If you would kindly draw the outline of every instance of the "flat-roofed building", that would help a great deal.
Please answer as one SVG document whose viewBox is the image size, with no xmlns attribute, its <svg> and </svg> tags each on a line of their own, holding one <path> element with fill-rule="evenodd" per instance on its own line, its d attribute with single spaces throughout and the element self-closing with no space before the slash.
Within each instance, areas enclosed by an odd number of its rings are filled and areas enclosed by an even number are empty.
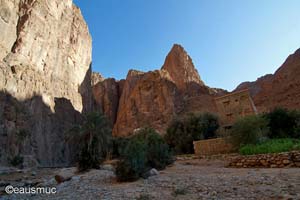
<svg viewBox="0 0 300 200">
<path fill-rule="evenodd" d="M 235 92 L 234 92 L 214 99 L 217 107 L 220 118 L 221 125 L 225 128 L 227 128 L 231 127 L 236 120 L 245 116 L 257 114 L 257 111 L 255 106 L 251 97 L 248 89 Z"/>
</svg>

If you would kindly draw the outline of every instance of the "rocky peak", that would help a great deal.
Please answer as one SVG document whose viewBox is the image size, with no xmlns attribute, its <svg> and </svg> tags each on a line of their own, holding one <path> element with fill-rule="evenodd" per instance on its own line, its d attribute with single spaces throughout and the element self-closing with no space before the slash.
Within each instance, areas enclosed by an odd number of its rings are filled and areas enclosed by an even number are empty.
<svg viewBox="0 0 300 200">
<path fill-rule="evenodd" d="M 163 134 L 169 121 L 179 109 L 179 96 L 176 85 L 171 80 L 167 71 L 161 70 L 150 71 L 145 73 L 133 70 L 130 70 L 127 76 L 119 103 L 119 106 L 117 118 L 113 131 L 113 135 L 118 136 L 127 136 L 133 133 L 135 129 L 147 126 L 151 126 L 161 133 Z"/>
<path fill-rule="evenodd" d="M 100 82 L 103 82 L 105 79 L 100 73 L 96 72 L 92 72 L 91 77 L 91 85 L 93 86 Z"/>
<path fill-rule="evenodd" d="M 179 89 L 180 90 L 186 90 L 189 84 L 196 84 L 194 83 L 205 86 L 204 85 L 203 81 L 201 80 L 197 70 L 194 66 L 194 65 L 191 58 L 187 53 L 181 45 L 175 44 L 167 56 L 164 64 L 162 67 L 162 69 L 167 71 L 170 75 L 173 81 Z"/>
</svg>

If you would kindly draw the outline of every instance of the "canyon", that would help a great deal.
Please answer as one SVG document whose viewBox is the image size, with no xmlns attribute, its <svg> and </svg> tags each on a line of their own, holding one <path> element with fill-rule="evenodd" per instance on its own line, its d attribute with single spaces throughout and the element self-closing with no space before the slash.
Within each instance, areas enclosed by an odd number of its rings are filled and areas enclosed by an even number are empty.
<svg viewBox="0 0 300 200">
<path fill-rule="evenodd" d="M 230 93 L 226 90 L 208 87 L 201 79 L 191 58 L 181 45 L 175 44 L 168 54 L 161 68 L 153 71 L 145 72 L 134 70 L 129 71 L 125 80 L 117 80 L 113 78 L 104 78 L 98 73 L 92 73 L 91 65 L 92 61 L 92 39 L 85 21 L 79 9 L 69 0 L 60 1 L 56 0 L 37 1 L 33 0 L 0 0 L 0 148 L 0 165 L 8 165 L 10 161 L 21 155 L 24 159 L 24 167 L 38 166 L 56 167 L 73 165 L 76 152 L 76 147 L 66 139 L 71 128 L 82 121 L 83 116 L 87 113 L 95 111 L 103 113 L 110 119 L 114 137 L 129 136 L 141 127 L 150 126 L 157 130 L 160 134 L 164 134 L 172 118 L 185 115 L 191 112 L 205 112 L 218 113 L 215 103 L 215 98 Z M 279 106 L 290 109 L 300 109 L 300 48 L 295 53 L 290 55 L 280 68 L 273 74 L 262 77 L 254 82 L 246 82 L 239 85 L 234 91 L 248 89 L 259 112 L 265 112 Z"/>
<path fill-rule="evenodd" d="M 154 128 L 163 135 L 169 123 L 175 116 L 179 116 L 194 112 L 209 112 L 218 114 L 215 102 L 215 98 L 229 93 L 228 91 L 217 88 L 211 88 L 202 81 L 190 57 L 181 45 L 175 44 L 167 56 L 162 68 L 158 70 L 147 72 L 142 72 L 130 70 L 127 76 L 126 80 L 119 81 L 108 79 L 98 82 L 93 88 L 94 99 L 97 103 L 100 112 L 103 112 L 109 116 L 113 123 L 113 132 L 114 136 L 128 136 L 141 127 L 149 126 Z M 253 82 L 245 82 L 240 84 L 233 92 L 249 89 L 250 94 L 259 113 L 267 112 L 277 107 L 292 109 L 300 109 L 300 48 L 295 53 L 291 54 L 276 72 L 262 77 Z M 112 88 L 119 88 L 117 90 Z"/>
</svg>

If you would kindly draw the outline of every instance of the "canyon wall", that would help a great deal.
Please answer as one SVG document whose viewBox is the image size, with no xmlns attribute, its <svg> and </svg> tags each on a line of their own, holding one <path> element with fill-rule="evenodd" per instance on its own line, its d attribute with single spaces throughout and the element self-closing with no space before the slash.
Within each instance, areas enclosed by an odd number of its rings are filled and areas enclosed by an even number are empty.
<svg viewBox="0 0 300 200">
<path fill-rule="evenodd" d="M 277 71 L 273 74 L 266 75 L 258 79 L 254 82 L 245 82 L 241 84 L 237 87 L 235 91 L 240 90 L 246 89 L 248 88 L 259 113 L 267 112 L 277 107 L 281 107 L 289 109 L 300 109 L 300 48 L 295 53 L 291 54 Z"/>
<path fill-rule="evenodd" d="M 91 82 L 91 59 L 92 43 L 88 28 L 78 8 L 69 0 L 0 0 L 0 93 L 0 125 L 1 129 L 0 136 L 1 146 L 0 151 L 0 163 L 6 164 L 15 157 L 20 156 L 24 157 L 24 164 L 36 163 L 42 166 L 54 166 L 67 165 L 72 162 L 72 153 L 65 140 L 66 131 L 81 119 L 81 112 L 87 112 L 91 110 L 92 103 Z"/>
<path fill-rule="evenodd" d="M 187 114 L 191 112 L 209 112 L 219 114 L 215 102 L 215 98 L 229 93 L 225 90 L 207 87 L 201 79 L 193 63 L 191 58 L 183 48 L 179 45 L 175 44 L 167 56 L 161 69 L 148 72 L 141 72 L 134 70 L 130 70 L 126 79 L 119 82 L 113 79 L 101 80 L 97 85 L 93 87 L 94 98 L 99 110 L 103 112 L 111 119 L 113 126 L 113 136 L 127 136 L 133 134 L 135 130 L 146 126 L 150 126 L 154 128 L 163 135 L 169 123 L 174 116 Z M 266 112 L 278 107 L 282 107 L 290 109 L 300 109 L 300 48 L 294 54 L 290 55 L 281 67 L 273 74 L 266 75 L 253 82 L 245 82 L 239 85 L 234 91 L 249 89 L 250 93 L 258 112 Z"/>
<path fill-rule="evenodd" d="M 224 90 L 210 88 L 203 83 L 190 57 L 184 49 L 176 43 L 169 52 L 161 69 L 147 72 L 142 72 L 134 70 L 129 70 L 126 80 L 116 81 L 113 79 L 107 79 L 99 81 L 93 88 L 94 99 L 97 110 L 104 113 L 110 118 L 113 125 L 113 136 L 127 136 L 133 134 L 135 130 L 147 126 L 152 127 L 162 134 L 164 134 L 168 125 L 174 116 L 186 114 L 190 112 L 217 112 L 214 102 L 214 97 L 228 93 Z"/>
</svg>

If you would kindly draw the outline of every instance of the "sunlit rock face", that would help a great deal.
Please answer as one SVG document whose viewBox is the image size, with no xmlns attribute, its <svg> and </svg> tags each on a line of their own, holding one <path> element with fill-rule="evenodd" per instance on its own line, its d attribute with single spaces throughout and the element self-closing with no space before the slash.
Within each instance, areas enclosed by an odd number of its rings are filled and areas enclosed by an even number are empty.
<svg viewBox="0 0 300 200">
<path fill-rule="evenodd" d="M 116 121 L 114 125 L 113 134 L 116 136 L 127 136 L 133 134 L 135 130 L 146 126 L 154 128 L 161 134 L 165 134 L 168 126 L 173 117 L 186 114 L 190 112 L 216 112 L 216 107 L 214 103 L 214 97 L 221 93 L 226 93 L 226 91 L 218 89 L 212 89 L 206 86 L 201 79 L 196 69 L 193 64 L 192 60 L 185 50 L 179 45 L 175 44 L 168 54 L 161 70 L 157 70 L 148 72 L 142 72 L 134 70 L 129 71 L 121 91 Z"/>
<path fill-rule="evenodd" d="M 65 164 L 70 161 L 66 154 L 67 150 L 63 150 L 63 135 L 66 130 L 74 121 L 75 115 L 91 110 L 91 74 L 90 70 L 92 45 L 91 38 L 86 24 L 79 9 L 69 0 L 0 0 L 0 89 L 3 95 L 21 103 L 33 125 L 27 128 L 30 135 L 27 143 L 17 144 L 18 148 L 6 148 L 7 143 L 15 143 L 13 138 L 14 132 L 12 128 L 6 128 L 10 126 L 19 129 L 16 116 L 6 119 L 4 110 L 14 106 L 10 100 L 1 103 L 0 115 L 2 119 L 0 123 L 3 127 L 3 141 L 7 141 L 1 149 L 2 156 L 0 161 L 5 162 L 6 158 L 20 154 L 33 155 L 41 165 L 48 165 Z M 64 117 L 68 117 L 68 125 L 59 122 L 62 115 L 57 111 L 64 112 L 63 107 L 57 104 L 65 104 L 66 110 L 70 113 L 63 113 Z"/>
<path fill-rule="evenodd" d="M 165 62 L 162 68 L 162 69 L 167 71 L 173 81 L 180 90 L 187 90 L 190 84 L 195 84 L 199 85 L 204 86 L 204 84 L 200 77 L 196 68 L 195 68 L 191 58 L 187 53 L 181 45 L 175 44 L 167 56 L 165 60 Z"/>
<path fill-rule="evenodd" d="M 152 127 L 163 134 L 170 120 L 180 109 L 180 97 L 176 85 L 172 82 L 168 73 L 163 70 L 159 70 L 143 73 L 133 70 L 128 73 L 119 103 L 119 107 L 118 111 L 117 120 L 114 126 L 113 133 L 116 136 L 126 136 L 131 135 L 134 131 L 136 129 L 147 126 Z"/>
</svg>

